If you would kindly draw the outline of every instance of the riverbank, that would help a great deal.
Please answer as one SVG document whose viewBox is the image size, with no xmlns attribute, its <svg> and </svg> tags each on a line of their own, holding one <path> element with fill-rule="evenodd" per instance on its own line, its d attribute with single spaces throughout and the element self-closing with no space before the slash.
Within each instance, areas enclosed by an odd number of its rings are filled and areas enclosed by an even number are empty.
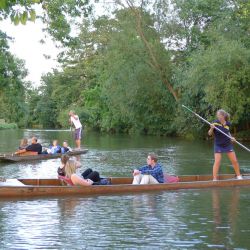
<svg viewBox="0 0 250 250">
<path fill-rule="evenodd" d="M 0 130 L 7 129 L 17 129 L 18 127 L 16 123 L 0 123 Z"/>
</svg>

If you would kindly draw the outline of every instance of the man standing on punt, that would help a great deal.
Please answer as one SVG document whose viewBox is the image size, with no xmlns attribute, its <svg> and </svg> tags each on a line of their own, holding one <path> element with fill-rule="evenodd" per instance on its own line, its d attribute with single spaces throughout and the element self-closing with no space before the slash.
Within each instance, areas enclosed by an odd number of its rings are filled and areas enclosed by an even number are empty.
<svg viewBox="0 0 250 250">
<path fill-rule="evenodd" d="M 161 165 L 157 163 L 157 156 L 154 154 L 152 153 L 148 155 L 147 160 L 147 165 L 134 170 L 133 175 L 134 177 L 133 184 L 153 184 L 164 183 L 164 176 Z"/>
<path fill-rule="evenodd" d="M 79 117 L 80 116 L 76 115 L 74 111 L 70 111 L 69 114 L 70 117 L 69 122 L 72 124 L 70 125 L 74 124 L 75 129 L 74 138 L 75 136 L 76 149 L 79 150 L 80 150 L 81 146 L 82 127 L 82 125 L 79 119 Z"/>
</svg>

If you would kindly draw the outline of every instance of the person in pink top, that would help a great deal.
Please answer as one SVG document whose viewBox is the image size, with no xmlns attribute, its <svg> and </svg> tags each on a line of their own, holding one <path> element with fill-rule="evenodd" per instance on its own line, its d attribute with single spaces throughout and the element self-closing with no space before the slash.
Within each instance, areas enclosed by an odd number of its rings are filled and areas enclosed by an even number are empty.
<svg viewBox="0 0 250 250">
<path fill-rule="evenodd" d="M 93 181 L 89 179 L 85 179 L 82 177 L 77 175 L 76 172 L 77 167 L 76 162 L 75 160 L 68 160 L 65 166 L 65 170 L 66 178 L 67 178 L 71 181 L 73 185 L 80 186 L 89 186 L 93 185 L 94 182 Z"/>
</svg>

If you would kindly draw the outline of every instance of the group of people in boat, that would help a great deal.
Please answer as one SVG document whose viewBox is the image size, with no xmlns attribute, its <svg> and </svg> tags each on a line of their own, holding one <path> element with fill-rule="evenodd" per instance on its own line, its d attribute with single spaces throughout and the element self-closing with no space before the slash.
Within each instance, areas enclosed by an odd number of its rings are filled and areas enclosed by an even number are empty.
<svg viewBox="0 0 250 250">
<path fill-rule="evenodd" d="M 81 166 L 80 162 L 73 158 L 71 158 L 67 155 L 63 155 L 61 158 L 61 166 L 57 169 L 58 178 L 65 182 L 66 184 L 71 185 L 85 186 L 96 185 L 102 185 L 109 184 L 109 180 L 105 178 L 101 178 L 99 172 L 93 170 L 89 168 L 83 172 L 80 176 L 76 174 L 77 169 Z M 133 169 L 133 184 L 151 184 L 164 183 L 164 174 L 161 166 L 158 162 L 157 156 L 153 153 L 149 153 L 147 159 L 147 164 L 137 169 Z"/>
<path fill-rule="evenodd" d="M 58 153 L 64 154 L 72 151 L 71 146 L 70 148 L 67 142 L 68 141 L 63 141 L 62 145 L 61 147 L 58 143 L 58 140 L 53 140 L 52 144 L 48 147 L 43 147 L 38 141 L 37 137 L 32 137 L 31 139 L 31 143 L 29 144 L 27 138 L 23 138 L 20 143 L 20 145 L 18 149 L 15 153 L 16 155 L 20 155 L 24 154 L 28 152 L 36 154 L 60 154 Z"/>
<path fill-rule="evenodd" d="M 51 145 L 43 150 L 41 145 L 38 141 L 36 137 L 32 137 L 30 145 L 27 139 L 23 139 L 16 154 L 21 154 L 27 152 L 35 152 L 39 154 L 56 154 L 60 153 L 64 154 L 61 159 L 61 165 L 58 169 L 58 176 L 69 184 L 74 185 L 87 186 L 99 184 L 108 184 L 107 180 L 101 178 L 99 172 L 89 169 L 83 172 L 80 176 L 75 173 L 80 166 L 80 163 L 76 160 L 72 158 L 72 160 L 66 153 L 72 150 L 71 149 L 66 141 L 63 142 L 62 146 L 59 146 L 58 141 L 54 140 Z M 233 141 L 235 140 L 230 133 L 229 113 L 221 109 L 216 112 L 217 119 L 212 124 L 208 134 L 215 137 L 214 144 L 214 157 L 215 159 L 213 167 L 213 179 L 214 181 L 218 180 L 218 173 L 223 153 L 226 153 L 234 168 L 237 179 L 242 179 L 242 176 L 240 172 L 240 168 L 233 148 Z M 158 158 L 153 152 L 147 156 L 147 164 L 137 169 L 133 169 L 133 184 L 156 184 L 165 182 L 162 166 L 158 162 Z M 82 128 L 78 116 L 72 111 L 69 113 L 70 117 L 70 122 L 74 124 L 77 131 L 75 134 L 76 143 L 77 147 L 80 147 L 81 129 Z M 231 139 L 221 133 L 218 129 L 229 135 Z"/>
<path fill-rule="evenodd" d="M 216 181 L 218 180 L 218 173 L 223 153 L 226 153 L 232 164 L 234 168 L 236 175 L 237 179 L 241 180 L 242 178 L 238 161 L 237 160 L 236 155 L 233 149 L 233 142 L 236 140 L 232 137 L 231 138 L 230 130 L 229 114 L 225 110 L 219 109 L 216 114 L 217 119 L 213 122 L 210 129 L 207 134 L 210 136 L 214 136 L 214 155 L 215 161 L 213 167 L 213 180 Z M 100 175 L 97 171 L 93 171 L 92 169 L 88 169 L 79 176 L 76 173 L 77 168 L 80 167 L 80 163 L 76 161 L 71 159 L 67 155 L 63 155 L 61 160 L 62 164 L 58 169 L 58 173 L 59 177 L 67 178 L 68 184 L 74 185 L 87 186 L 98 184 L 101 180 Z M 148 154 L 147 160 L 147 164 L 137 169 L 133 169 L 133 184 L 155 184 L 164 183 L 165 179 L 162 167 L 158 162 L 158 157 L 153 153 Z M 226 134 L 230 136 L 231 139 L 224 135 L 219 131 L 215 128 L 217 128 L 222 131 Z"/>
</svg>

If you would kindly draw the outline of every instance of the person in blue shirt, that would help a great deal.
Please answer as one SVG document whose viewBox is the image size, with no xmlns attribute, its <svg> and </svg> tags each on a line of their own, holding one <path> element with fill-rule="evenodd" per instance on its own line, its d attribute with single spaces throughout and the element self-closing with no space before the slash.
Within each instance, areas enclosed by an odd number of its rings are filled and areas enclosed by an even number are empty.
<svg viewBox="0 0 250 250">
<path fill-rule="evenodd" d="M 156 155 L 152 153 L 148 155 L 147 160 L 147 165 L 134 170 L 133 173 L 134 178 L 133 180 L 133 184 L 153 184 L 164 183 L 164 176 L 161 165 L 158 163 L 157 162 L 158 160 Z"/>
<path fill-rule="evenodd" d="M 72 149 L 69 147 L 67 142 L 65 141 L 64 141 L 62 146 L 61 149 L 61 153 L 64 154 L 68 152 L 72 152 Z"/>
<path fill-rule="evenodd" d="M 239 164 L 237 160 L 237 158 L 233 148 L 233 143 L 232 143 L 235 139 L 232 140 L 221 133 L 214 128 L 216 128 L 220 129 L 222 131 L 230 136 L 231 136 L 230 132 L 230 128 L 231 124 L 229 121 L 230 115 L 225 111 L 221 109 L 219 110 L 218 110 L 216 114 L 217 118 L 212 124 L 210 129 L 208 132 L 209 136 L 215 135 L 214 136 L 214 157 L 215 159 L 213 167 L 213 179 L 215 182 L 218 178 L 218 173 L 223 153 L 226 153 L 231 162 L 233 166 L 238 179 L 242 179 L 242 177 L 240 173 L 240 169 Z"/>
<path fill-rule="evenodd" d="M 61 148 L 58 144 L 58 141 L 57 140 L 53 140 L 52 145 L 50 145 L 48 149 L 47 147 L 43 153 L 44 154 L 56 154 L 61 153 Z"/>
</svg>

